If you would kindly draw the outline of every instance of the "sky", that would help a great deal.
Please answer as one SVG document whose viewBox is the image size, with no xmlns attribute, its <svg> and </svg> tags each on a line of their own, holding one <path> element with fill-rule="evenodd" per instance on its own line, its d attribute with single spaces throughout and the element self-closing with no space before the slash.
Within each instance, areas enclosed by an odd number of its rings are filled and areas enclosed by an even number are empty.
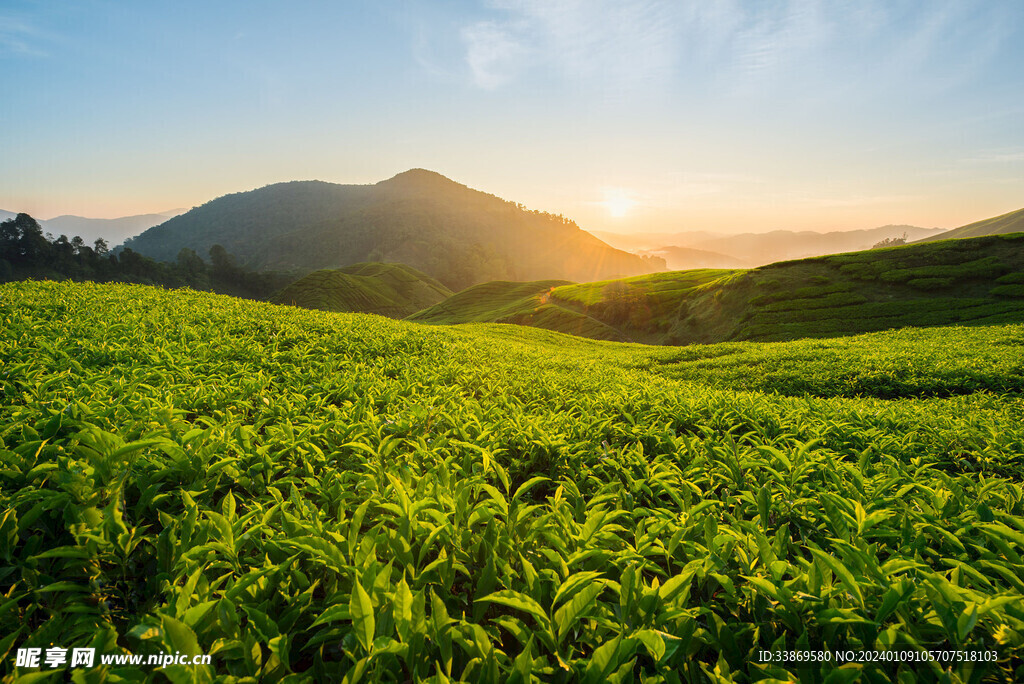
<svg viewBox="0 0 1024 684">
<path fill-rule="evenodd" d="M 842 230 L 897 224 L 950 228 L 1024 207 L 1024 3 L 1019 0 L 777 0 L 484 0 L 396 0 L 196 2 L 2 0 L 0 15 L 0 209 L 27 212 L 42 220 L 65 214 L 108 218 L 197 206 L 218 196 L 288 180 L 315 179 L 340 183 L 371 184 L 411 168 L 429 168 L 471 187 L 574 219 L 583 229 L 622 232 Z"/>
</svg>

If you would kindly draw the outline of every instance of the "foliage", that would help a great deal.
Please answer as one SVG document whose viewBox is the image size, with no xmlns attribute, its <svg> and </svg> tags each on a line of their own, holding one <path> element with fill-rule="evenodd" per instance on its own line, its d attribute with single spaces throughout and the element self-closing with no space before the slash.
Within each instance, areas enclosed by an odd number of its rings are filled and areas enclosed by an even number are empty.
<svg viewBox="0 0 1024 684">
<path fill-rule="evenodd" d="M 208 266 L 192 249 L 182 248 L 173 264 L 156 262 L 128 248 L 111 252 L 102 238 L 96 240 L 91 248 L 78 235 L 69 240 L 64 234 L 56 238 L 44 234 L 38 223 L 28 214 L 19 214 L 14 218 L 0 223 L 0 283 L 30 278 L 104 282 L 126 282 L 174 287 L 186 286 L 249 298 L 266 299 L 292 279 L 290 275 L 274 273 L 256 273 L 236 266 L 231 255 L 220 245 L 214 245 L 210 250 L 212 265 Z"/>
<path fill-rule="evenodd" d="M 142 286 L 19 282 L 0 287 L 0 558 L 0 651 L 29 646 L 96 646 L 104 652 L 211 652 L 213 670 L 165 670 L 173 681 L 217 675 L 261 681 L 863 681 L 1008 681 L 1024 677 L 1024 489 L 1024 401 L 1019 396 L 1022 326 L 944 329 L 778 345 L 733 344 L 675 349 L 601 343 L 515 326 L 426 327 L 372 316 L 324 313 Z M 1000 662 L 862 667 L 757 665 L 756 650 L 804 648 L 981 648 L 997 650 Z M 847 397 L 851 367 L 913 370 L 888 400 Z M 815 378 L 809 396 L 786 397 L 774 392 L 803 392 L 782 375 L 783 368 Z M 138 669 L 105 666 L 96 677 L 134 681 L 147 676 Z"/>
<path fill-rule="evenodd" d="M 907 244 L 907 232 L 905 231 L 900 237 L 888 237 L 876 243 L 872 246 L 872 249 L 876 249 L 890 247 L 899 246 Z"/>
</svg>

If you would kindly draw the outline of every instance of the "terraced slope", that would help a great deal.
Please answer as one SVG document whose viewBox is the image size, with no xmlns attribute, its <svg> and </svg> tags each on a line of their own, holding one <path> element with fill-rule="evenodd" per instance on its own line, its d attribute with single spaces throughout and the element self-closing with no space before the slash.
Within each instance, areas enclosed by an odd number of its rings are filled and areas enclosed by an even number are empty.
<svg viewBox="0 0 1024 684">
<path fill-rule="evenodd" d="M 438 324 L 458 324 L 476 322 L 506 323 L 541 328 L 594 339 L 617 341 L 629 340 L 620 331 L 572 307 L 563 306 L 552 300 L 551 293 L 556 287 L 571 285 L 566 281 L 547 280 L 530 282 L 495 281 L 468 288 L 438 304 L 408 317 L 410 321 Z"/>
<path fill-rule="evenodd" d="M 335 270 L 326 269 L 313 272 L 289 285 L 274 297 L 274 302 L 327 311 L 373 313 L 399 319 L 444 300 L 452 293 L 444 285 L 423 273 L 403 264 L 361 263 Z"/>
<path fill-rule="evenodd" d="M 451 324 L 471 322 L 492 322 L 525 325 L 601 340 L 644 342 L 660 342 L 673 322 L 676 309 L 690 291 L 732 272 L 723 270 L 695 270 L 657 273 L 623 279 L 574 284 L 561 281 L 539 281 L 531 283 L 493 282 L 470 288 L 431 308 L 411 316 L 408 320 L 438 324 Z"/>
<path fill-rule="evenodd" d="M 872 250 L 779 263 L 750 270 L 699 270 L 658 273 L 624 279 L 558 286 L 547 292 L 527 291 L 522 299 L 511 305 L 503 297 L 499 308 L 489 309 L 486 289 L 473 293 L 471 318 L 462 314 L 463 299 L 418 314 L 415 320 L 436 323 L 454 323 L 468 320 L 517 323 L 603 339 L 614 339 L 655 344 L 712 343 L 733 340 L 767 341 L 843 335 L 902 327 L 1013 322 L 1024 321 L 1024 233 L 1019 233 Z M 563 322 L 586 317 L 589 325 L 571 328 Z M 505 283 L 502 292 L 515 292 L 515 284 Z"/>
<path fill-rule="evenodd" d="M 940 240 L 976 237 L 989 235 L 1006 234 L 1020 232 L 1024 232 L 1024 208 L 995 217 L 975 222 L 943 233 L 939 235 L 927 237 L 917 242 L 934 242 Z"/>
<path fill-rule="evenodd" d="M 0 286 L 0 580 L 0 655 L 9 681 L 68 679 L 66 668 L 16 666 L 15 648 L 95 648 L 100 655 L 211 654 L 210 666 L 153 668 L 110 664 L 75 673 L 74 681 L 135 681 L 162 676 L 170 681 L 343 682 L 545 681 L 558 682 L 1007 682 L 1024 680 L 1024 404 L 1021 369 L 1023 325 L 885 332 L 841 340 L 664 348 L 591 341 L 520 326 L 424 326 L 375 316 L 329 313 L 142 286 L 25 282 Z M 760 653 L 820 652 L 864 651 L 871 660 L 848 666 L 795 658 L 759 664 Z M 865 380 L 911 368 L 895 384 L 847 383 L 861 369 Z M 812 379 L 802 390 L 784 372 Z"/>
<path fill-rule="evenodd" d="M 987 324 L 1024 321 L 1024 233 L 1018 233 L 848 253 L 770 265 L 724 278 L 694 291 L 679 310 L 679 318 L 671 330 L 671 337 L 682 342 L 713 342 L 729 340 L 782 340 L 809 337 L 827 337 L 900 327 L 963 324 Z"/>
</svg>

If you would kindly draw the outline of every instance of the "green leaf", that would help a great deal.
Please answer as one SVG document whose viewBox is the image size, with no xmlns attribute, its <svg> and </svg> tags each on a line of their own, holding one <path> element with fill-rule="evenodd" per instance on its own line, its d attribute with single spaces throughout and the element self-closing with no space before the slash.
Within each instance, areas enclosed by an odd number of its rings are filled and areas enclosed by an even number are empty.
<svg viewBox="0 0 1024 684">
<path fill-rule="evenodd" d="M 558 628 L 557 640 L 560 642 L 569 629 L 590 606 L 605 587 L 603 582 L 595 581 L 579 592 L 565 605 L 554 613 L 555 623 Z"/>
<path fill-rule="evenodd" d="M 404 577 L 399 582 L 394 593 L 393 600 L 393 616 L 396 626 L 396 630 L 403 642 L 408 642 L 410 634 L 409 633 L 412 622 L 413 595 Z"/>
<path fill-rule="evenodd" d="M 272 639 L 282 635 L 276 623 L 265 613 L 253 607 L 243 605 L 242 607 L 249 619 L 249 626 L 255 631 L 257 635 L 263 643 L 267 643 Z"/>
<path fill-rule="evenodd" d="M 196 635 L 187 625 L 168 615 L 161 615 L 161 624 L 164 636 L 164 641 L 170 652 L 179 651 L 184 654 L 195 655 L 202 653 Z"/>
<path fill-rule="evenodd" d="M 864 606 L 864 598 L 858 583 L 850 571 L 837 559 L 821 550 L 812 547 L 808 550 L 837 576 L 839 577 L 847 591 L 856 597 L 862 609 Z"/>
<path fill-rule="evenodd" d="M 659 662 L 663 658 L 666 651 L 665 641 L 661 633 L 655 630 L 649 629 L 636 632 L 633 637 L 639 640 L 644 645 L 655 662 Z"/>
<path fill-rule="evenodd" d="M 550 620 L 542 606 L 529 596 L 512 590 L 502 590 L 477 600 L 478 602 L 482 601 L 496 603 L 527 612 L 534 616 L 542 626 L 550 626 Z"/>
<path fill-rule="evenodd" d="M 957 632 L 958 636 L 961 641 L 965 640 L 968 634 L 972 631 L 978 620 L 979 616 L 978 605 L 971 605 L 963 611 L 957 622 Z"/>
<path fill-rule="evenodd" d="M 371 599 L 369 595 L 359 582 L 355 582 L 350 600 L 349 608 L 356 636 L 360 644 L 369 652 L 373 643 L 375 631 L 375 618 Z"/>
<path fill-rule="evenodd" d="M 315 627 L 324 624 L 337 621 L 348 621 L 352 619 L 352 614 L 349 605 L 332 605 L 322 612 L 312 624 L 311 627 Z"/>
</svg>

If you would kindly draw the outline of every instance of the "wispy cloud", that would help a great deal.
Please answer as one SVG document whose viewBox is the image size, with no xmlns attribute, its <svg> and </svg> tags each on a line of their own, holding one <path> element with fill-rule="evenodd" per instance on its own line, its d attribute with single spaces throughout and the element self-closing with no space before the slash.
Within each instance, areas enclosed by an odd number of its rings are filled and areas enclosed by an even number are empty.
<svg viewBox="0 0 1024 684">
<path fill-rule="evenodd" d="M 436 77 L 460 74 L 476 87 L 492 90 L 508 85 L 557 78 L 583 90 L 631 94 L 639 92 L 709 95 L 705 87 L 732 93 L 779 92 L 780 87 L 789 85 L 789 96 L 847 98 L 892 95 L 893 88 L 926 87 L 935 92 L 966 84 L 989 67 L 1014 33 L 1013 7 L 976 0 L 920 4 L 911 0 L 862 0 L 856 3 L 815 0 L 680 2 L 676 0 L 481 0 L 468 15 L 436 9 L 436 5 L 418 4 L 417 16 L 427 29 L 416 33 L 414 52 L 421 65 Z"/>
<path fill-rule="evenodd" d="M 1024 149 L 1016 148 L 999 150 L 990 150 L 964 159 L 963 162 L 969 164 L 1007 164 L 1011 163 L 1024 162 Z"/>
<path fill-rule="evenodd" d="M 463 29 L 461 37 L 466 49 L 465 58 L 476 84 L 486 88 L 492 88 L 532 68 L 577 80 L 596 82 L 612 87 L 619 87 L 632 83 L 663 79 L 670 75 L 675 57 L 674 39 L 677 34 L 679 16 L 672 3 L 661 0 L 595 0 L 587 2 L 580 0 L 496 0 L 488 5 L 494 16 L 491 20 L 475 22 Z"/>
<path fill-rule="evenodd" d="M 765 71 L 791 65 L 826 43 L 835 29 L 834 20 L 818 0 L 793 0 L 787 3 L 772 5 L 758 13 L 751 12 L 743 16 L 745 27 L 735 32 L 734 54 L 740 74 L 757 77 Z"/>
<path fill-rule="evenodd" d="M 44 35 L 29 22 L 19 18 L 0 14 L 0 54 L 5 53 L 31 57 L 44 57 L 48 54 L 42 47 Z"/>
<path fill-rule="evenodd" d="M 521 67 L 522 59 L 526 56 L 527 48 L 509 27 L 492 21 L 482 21 L 464 27 L 460 34 L 466 48 L 466 60 L 476 85 L 486 89 L 493 89 L 505 82 Z"/>
<path fill-rule="evenodd" d="M 925 199 L 922 195 L 900 194 L 881 194 L 865 195 L 861 194 L 846 197 L 808 196 L 799 196 L 791 198 L 807 206 L 822 208 L 844 208 L 883 205 L 908 203 Z"/>
</svg>

